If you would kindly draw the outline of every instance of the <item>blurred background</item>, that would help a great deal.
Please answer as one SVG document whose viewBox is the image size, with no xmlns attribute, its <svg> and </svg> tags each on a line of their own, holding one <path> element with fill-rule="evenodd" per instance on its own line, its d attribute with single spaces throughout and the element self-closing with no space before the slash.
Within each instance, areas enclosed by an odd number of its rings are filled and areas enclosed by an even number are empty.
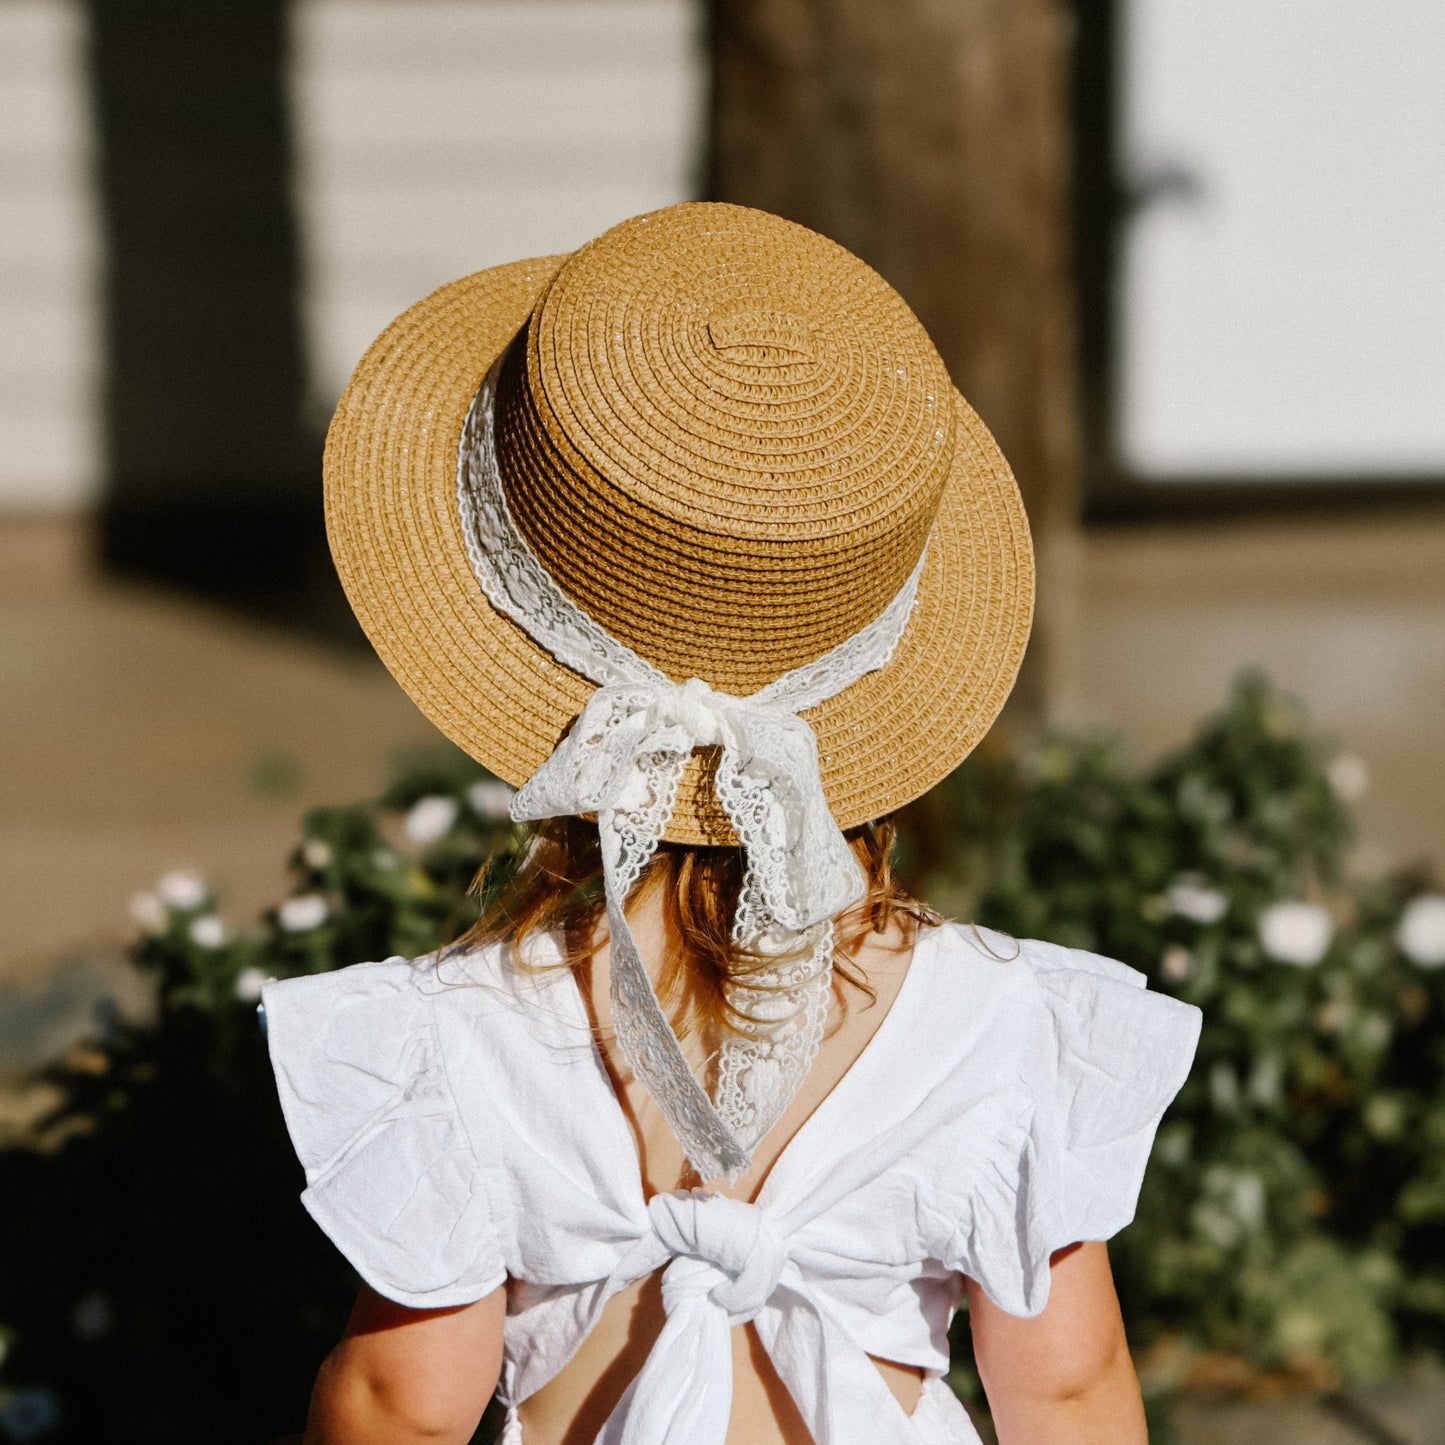
<svg viewBox="0 0 1445 1445">
<path fill-rule="evenodd" d="M 326 422 L 353 363 L 390 318 L 437 285 L 493 263 L 571 249 L 629 214 L 695 197 L 758 205 L 823 231 L 872 263 L 911 303 L 1015 467 L 1036 529 L 1040 620 L 1021 683 L 992 746 L 998 760 L 1109 729 L 1142 761 L 1189 745 L 1244 671 L 1269 679 L 1342 811 L 1354 818 L 1345 876 L 1413 878 L 1394 897 L 1437 897 L 1445 779 L 1445 9 L 1432 1 L 1010 0 L 0 0 L 0 980 L 0 1132 L 25 1148 L 58 1096 L 33 1071 L 90 1037 L 97 1017 L 145 1018 L 157 980 L 133 967 L 134 937 L 164 933 L 166 912 L 222 918 L 228 938 L 297 886 L 293 848 L 307 810 L 377 797 L 399 776 L 431 780 L 390 796 L 402 811 L 456 780 L 456 759 L 364 647 L 331 573 L 321 526 L 319 460 Z M 946 793 L 913 817 L 917 867 L 947 874 L 975 797 Z M 0 1439 L 55 1435 L 44 1401 L 8 1418 L 0 1394 Z M 1252 694 L 1261 739 L 1284 714 Z M 155 1423 L 111 1438 L 170 1439 Z"/>
</svg>

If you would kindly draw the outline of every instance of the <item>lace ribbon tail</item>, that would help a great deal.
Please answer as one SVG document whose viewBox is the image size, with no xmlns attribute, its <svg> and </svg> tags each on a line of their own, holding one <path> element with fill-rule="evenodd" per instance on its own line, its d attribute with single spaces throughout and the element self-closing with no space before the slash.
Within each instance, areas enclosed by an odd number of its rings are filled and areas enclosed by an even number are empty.
<svg viewBox="0 0 1445 1445">
<path fill-rule="evenodd" d="M 612 863 L 604 856 L 604 875 L 610 943 L 609 952 L 613 1022 L 619 1047 L 629 1067 L 649 1091 L 694 1168 L 705 1181 L 724 1175 L 735 1178 L 751 1161 L 751 1156 L 724 1122 L 688 1064 L 674 1030 L 661 1007 L 621 905 Z"/>
</svg>

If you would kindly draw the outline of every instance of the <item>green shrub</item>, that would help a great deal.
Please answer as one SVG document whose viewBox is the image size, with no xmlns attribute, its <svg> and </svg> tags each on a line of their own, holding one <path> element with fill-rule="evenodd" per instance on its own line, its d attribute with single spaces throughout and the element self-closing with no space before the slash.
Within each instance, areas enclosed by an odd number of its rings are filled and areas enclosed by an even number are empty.
<svg viewBox="0 0 1445 1445">
<path fill-rule="evenodd" d="M 1445 900 L 1429 893 L 1425 876 L 1350 879 L 1347 864 L 1352 821 L 1344 798 L 1358 766 L 1309 731 L 1298 709 L 1258 678 L 1247 678 L 1190 745 L 1143 772 L 1131 769 L 1112 739 L 1050 737 L 1022 762 L 996 758 L 958 772 L 932 806 L 969 820 L 988 846 L 973 850 L 968 870 L 943 878 L 990 925 L 1115 956 L 1147 974 L 1150 985 L 1201 1006 L 1205 1017 L 1195 1067 L 1161 1126 L 1134 1224 L 1110 1248 L 1135 1347 L 1172 1337 L 1194 1348 L 1237 1351 L 1259 1366 L 1363 1380 L 1394 1370 L 1404 1352 L 1445 1347 L 1445 971 Z"/>
</svg>

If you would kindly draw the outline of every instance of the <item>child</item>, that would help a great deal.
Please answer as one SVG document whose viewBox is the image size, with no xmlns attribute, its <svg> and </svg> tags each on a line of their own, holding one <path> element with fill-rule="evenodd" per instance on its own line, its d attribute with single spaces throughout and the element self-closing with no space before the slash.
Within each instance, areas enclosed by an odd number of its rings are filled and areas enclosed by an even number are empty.
<svg viewBox="0 0 1445 1445">
<path fill-rule="evenodd" d="M 264 1000 L 282 1104 L 309 1181 L 304 1203 L 365 1281 L 345 1336 L 320 1370 L 306 1433 L 310 1445 L 467 1441 L 499 1382 L 512 1443 L 885 1445 L 979 1440 L 946 1383 L 948 1323 L 966 1296 L 979 1366 L 1003 1445 L 1144 1442 L 1145 1423 L 1103 1242 L 1130 1221 L 1158 1119 L 1189 1071 L 1201 1015 L 1111 959 L 945 923 L 890 875 L 891 812 L 948 774 L 992 723 L 1014 681 L 1030 625 L 1033 573 L 1026 522 L 1009 468 L 902 300 L 860 260 L 804 228 L 740 207 L 694 203 L 631 219 L 572 255 L 497 267 L 443 288 L 395 321 L 362 360 L 333 421 L 326 456 L 328 525 L 340 573 L 364 627 L 401 684 L 449 736 L 519 790 L 511 812 L 532 830 L 521 868 L 467 936 L 433 959 L 389 960 L 267 986 Z"/>
</svg>

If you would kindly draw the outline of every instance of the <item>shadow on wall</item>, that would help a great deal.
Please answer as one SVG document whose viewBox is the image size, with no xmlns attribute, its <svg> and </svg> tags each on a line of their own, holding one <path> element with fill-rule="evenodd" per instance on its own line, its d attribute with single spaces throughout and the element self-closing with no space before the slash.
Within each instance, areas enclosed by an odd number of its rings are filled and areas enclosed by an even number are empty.
<svg viewBox="0 0 1445 1445">
<path fill-rule="evenodd" d="M 106 243 L 104 436 L 108 475 L 102 511 L 101 557 L 114 570 L 190 590 L 261 615 L 355 635 L 325 552 L 318 442 L 302 421 L 305 381 L 298 296 L 298 235 L 291 191 L 293 149 L 286 94 L 286 6 L 283 0 L 256 0 L 243 7 L 193 4 L 193 0 L 87 0 L 90 79 L 98 140 L 98 183 Z"/>
</svg>

